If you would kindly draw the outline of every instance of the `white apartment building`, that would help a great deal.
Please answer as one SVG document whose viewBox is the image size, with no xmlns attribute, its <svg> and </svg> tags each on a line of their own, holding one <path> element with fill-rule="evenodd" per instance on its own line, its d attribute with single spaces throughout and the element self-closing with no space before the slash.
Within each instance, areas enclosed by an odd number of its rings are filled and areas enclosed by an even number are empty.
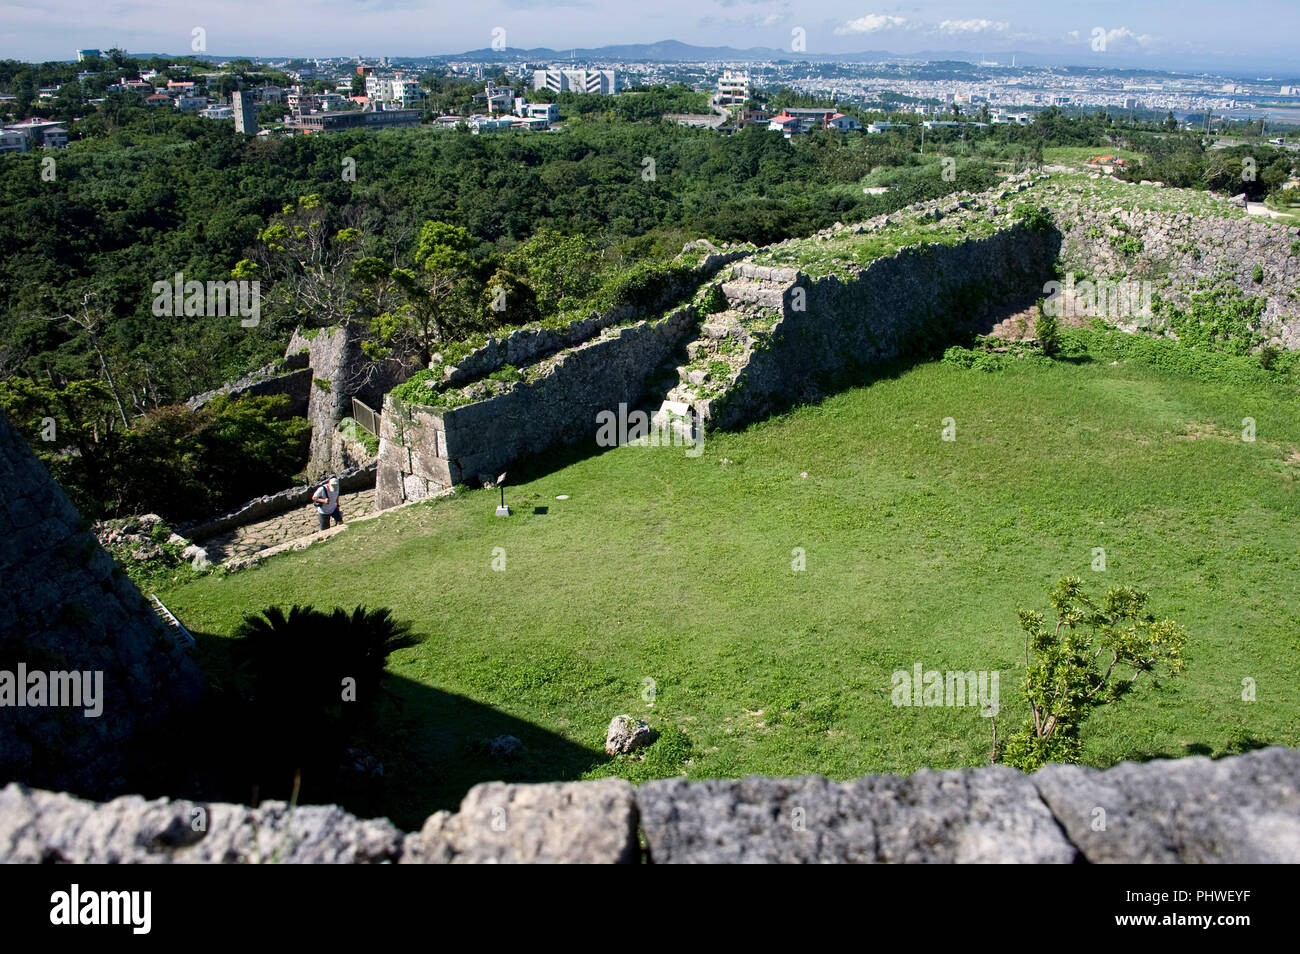
<svg viewBox="0 0 1300 954">
<path fill-rule="evenodd" d="M 514 114 L 522 118 L 536 120 L 543 120 L 548 123 L 557 122 L 559 118 L 559 105 L 552 103 L 529 103 L 522 98 L 515 98 L 514 103 Z"/>
<path fill-rule="evenodd" d="M 485 85 L 482 96 L 486 102 L 489 112 L 505 112 L 510 110 L 514 97 L 513 89 L 508 86 L 489 85 Z"/>
<path fill-rule="evenodd" d="M 398 104 L 403 108 L 415 108 L 421 105 L 428 93 L 421 87 L 417 79 L 400 74 L 390 77 L 367 76 L 366 81 L 366 96 L 373 102 L 388 102 Z"/>
<path fill-rule="evenodd" d="M 567 90 L 576 93 L 591 93 L 612 95 L 617 93 L 616 73 L 612 70 L 592 70 L 580 69 L 558 70 L 534 70 L 533 85 L 534 90 L 548 89 L 557 93 Z"/>
<path fill-rule="evenodd" d="M 725 70 L 718 83 L 717 103 L 722 106 L 741 106 L 750 98 L 750 74 Z"/>
</svg>

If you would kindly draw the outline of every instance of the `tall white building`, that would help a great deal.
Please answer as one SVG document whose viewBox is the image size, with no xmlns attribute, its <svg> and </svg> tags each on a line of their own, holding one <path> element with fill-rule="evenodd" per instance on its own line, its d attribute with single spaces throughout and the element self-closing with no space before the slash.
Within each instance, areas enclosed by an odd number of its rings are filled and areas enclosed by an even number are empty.
<svg viewBox="0 0 1300 954">
<path fill-rule="evenodd" d="M 576 93 L 592 93 L 612 95 L 618 92 L 615 72 L 611 70 L 601 70 L 571 69 L 569 70 L 534 70 L 533 90 L 548 89 L 557 93 L 567 90 Z"/>
<path fill-rule="evenodd" d="M 726 69 L 718 82 L 717 103 L 723 106 L 742 105 L 750 98 L 750 77 L 748 73 L 736 72 Z"/>
<path fill-rule="evenodd" d="M 258 133 L 258 125 L 256 115 L 256 106 L 254 102 L 254 94 L 250 91 L 236 90 L 231 93 L 236 132 L 252 135 Z"/>
</svg>

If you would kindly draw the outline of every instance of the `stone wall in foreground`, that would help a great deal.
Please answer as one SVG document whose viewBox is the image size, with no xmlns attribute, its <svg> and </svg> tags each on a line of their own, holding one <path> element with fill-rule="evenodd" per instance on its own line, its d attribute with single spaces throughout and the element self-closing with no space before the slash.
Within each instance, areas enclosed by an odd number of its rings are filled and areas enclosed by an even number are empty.
<svg viewBox="0 0 1300 954">
<path fill-rule="evenodd" d="M 1214 761 L 1204 757 L 1119 765 L 1105 770 L 1053 765 L 1028 776 L 1003 766 L 866 777 L 838 784 L 818 776 L 699 781 L 665 779 L 634 787 L 620 779 L 523 785 L 488 783 L 470 789 L 457 813 L 434 813 L 418 833 L 403 833 L 386 820 L 359 820 L 335 806 L 290 807 L 268 802 L 257 808 L 130 796 L 100 804 L 11 784 L 0 792 L 0 863 L 248 863 L 734 863 L 1300 863 L 1300 750 L 1275 747 Z"/>
<path fill-rule="evenodd" d="M 136 585 L 118 568 L 68 498 L 7 419 L 0 414 L 0 599 L 0 779 L 22 779 L 32 784 L 56 786 L 96 796 L 124 790 L 136 761 L 146 756 L 132 745 L 139 734 L 163 722 L 170 712 L 196 699 L 203 683 L 200 671 L 160 623 Z M 55 705 L 52 696 L 30 693 L 43 683 L 50 694 L 54 678 L 49 673 L 60 673 L 61 692 L 73 690 L 65 680 L 77 675 L 77 705 Z M 95 698 L 86 706 L 86 691 Z M 46 674 L 32 682 L 33 673 Z"/>
</svg>

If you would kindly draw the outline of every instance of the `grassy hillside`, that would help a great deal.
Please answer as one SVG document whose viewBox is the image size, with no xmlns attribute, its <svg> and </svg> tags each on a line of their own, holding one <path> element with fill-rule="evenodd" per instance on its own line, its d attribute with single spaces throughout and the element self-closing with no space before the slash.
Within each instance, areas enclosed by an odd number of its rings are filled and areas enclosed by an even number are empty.
<svg viewBox="0 0 1300 954">
<path fill-rule="evenodd" d="M 401 510 L 254 570 L 204 579 L 161 595 L 192 629 L 223 638 L 244 614 L 271 604 L 390 606 L 429 637 L 392 658 L 404 707 L 387 706 L 373 749 L 387 766 L 383 787 L 358 806 L 414 826 L 431 809 L 455 806 L 467 786 L 480 780 L 822 773 L 834 777 L 980 764 L 990 755 L 990 723 L 973 708 L 896 708 L 890 703 L 891 673 L 900 669 L 1001 670 L 1000 736 L 1009 734 L 1026 714 L 1018 693 L 1023 648 L 1016 608 L 1048 609 L 1045 590 L 1064 574 L 1081 575 L 1095 592 L 1122 582 L 1150 590 L 1152 610 L 1182 622 L 1191 632 L 1187 673 L 1159 693 L 1147 686 L 1085 726 L 1084 749 L 1088 763 L 1234 751 L 1263 742 L 1300 745 L 1300 702 L 1294 687 L 1300 640 L 1300 427 L 1293 388 L 1175 378 L 1144 365 L 1106 360 L 1016 361 L 992 374 L 935 363 L 912 367 L 738 433 L 712 437 L 699 459 L 670 448 L 627 447 L 550 461 L 551 470 L 506 490 L 516 516 L 494 518 L 495 492 L 479 490 Z M 625 711 L 644 718 L 664 734 L 642 760 L 607 760 L 601 749 L 608 720 Z M 520 736 L 528 751 L 518 763 L 495 762 L 482 744 L 503 731 Z M 1106 548 L 1106 572 L 1090 570 L 1096 546 Z M 1257 421 L 1255 442 L 1240 439 L 1244 417 Z M 1240 699 L 1245 678 L 1256 680 L 1257 702 Z M 955 418 L 956 441 L 941 440 L 941 421 Z M 792 570 L 795 547 L 806 550 L 806 571 Z M 213 655 L 225 640 L 206 640 Z"/>
</svg>

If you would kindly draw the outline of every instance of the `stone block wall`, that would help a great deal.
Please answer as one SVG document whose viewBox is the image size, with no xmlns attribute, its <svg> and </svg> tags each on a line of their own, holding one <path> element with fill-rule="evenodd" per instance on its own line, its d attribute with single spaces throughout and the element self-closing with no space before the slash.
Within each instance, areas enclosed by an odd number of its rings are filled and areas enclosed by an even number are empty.
<svg viewBox="0 0 1300 954">
<path fill-rule="evenodd" d="M 608 310 L 570 323 L 562 328 L 524 328 L 513 331 L 503 338 L 491 338 L 447 371 L 445 381 L 452 386 L 462 386 L 483 378 L 507 365 L 522 368 L 558 352 L 588 342 L 606 328 L 632 320 L 642 311 L 629 305 Z M 707 242 L 700 242 L 701 247 L 709 252 L 694 270 L 696 283 L 704 281 L 726 265 L 753 254 L 754 247 L 719 250 Z M 658 303 L 647 310 L 654 311 L 691 290 L 692 283 L 677 283 L 664 288 Z"/>
<path fill-rule="evenodd" d="M 331 327 L 317 330 L 311 338 L 299 330 L 295 331 L 286 350 L 286 356 L 307 350 L 310 380 L 306 417 L 312 428 L 306 473 L 314 480 L 328 473 L 333 452 L 335 426 L 351 412 L 351 393 L 347 386 L 347 380 L 352 371 L 362 360 L 359 335 L 348 328 Z"/>
<path fill-rule="evenodd" d="M 535 380 L 517 383 L 512 389 L 489 399 L 447 410 L 396 402 L 390 395 L 385 401 L 381 423 L 377 505 L 381 510 L 457 484 L 492 479 L 518 459 L 555 447 L 588 439 L 596 435 L 596 415 L 603 410 L 616 410 L 621 402 L 633 406 L 642 397 L 647 381 L 681 345 L 699 320 L 693 306 L 685 306 L 660 319 L 636 323 L 557 355 Z"/>
<path fill-rule="evenodd" d="M 199 671 L 153 614 L 144 597 L 100 546 L 89 527 L 16 430 L 0 415 L 0 581 L 0 668 L 15 679 L 20 663 L 29 672 L 101 673 L 103 713 L 87 719 L 83 708 L 0 705 L 0 778 L 96 795 L 120 790 L 132 767 L 132 741 L 138 730 L 163 720 L 171 709 L 194 700 L 203 686 Z"/>
<path fill-rule="evenodd" d="M 407 378 L 412 369 L 393 361 L 374 361 L 365 356 L 361 348 L 362 335 L 356 328 L 347 326 L 317 329 L 310 334 L 296 328 L 286 349 L 286 360 L 304 360 L 308 368 L 308 394 L 305 415 L 311 428 L 306 474 L 313 481 L 336 471 L 342 450 L 336 428 L 339 422 L 352 414 L 352 399 L 355 395 L 372 407 L 378 407 L 386 393 Z"/>
<path fill-rule="evenodd" d="M 197 409 L 205 405 L 218 395 L 228 395 L 233 398 L 286 395 L 290 398 L 288 404 L 280 415 L 286 417 L 303 416 L 307 414 L 312 372 L 305 365 L 305 354 L 292 360 L 288 359 L 263 369 L 222 387 L 196 396 L 187 402 L 189 406 Z"/>
<path fill-rule="evenodd" d="M 292 510 L 308 506 L 318 482 L 312 482 L 250 500 L 224 513 L 193 523 L 185 524 L 178 528 L 189 539 L 200 542 L 217 535 Z M 376 464 L 372 462 L 365 465 L 349 467 L 335 472 L 340 481 L 340 492 L 346 494 L 369 489 L 375 485 Z"/>
<path fill-rule="evenodd" d="M 1224 276 L 1247 295 L 1266 297 L 1265 332 L 1278 346 L 1300 350 L 1300 228 L 1257 218 L 1228 218 L 1155 210 L 1134 209 L 1083 202 L 1076 196 L 1048 202 L 1063 234 L 1060 263 L 1067 271 L 1080 270 L 1095 278 L 1149 280 L 1158 294 L 1182 305 L 1200 281 Z M 1132 236 L 1141 242 L 1141 252 L 1124 252 L 1120 246 L 1121 239 Z M 1262 281 L 1255 281 L 1257 267 L 1262 273 Z"/>
<path fill-rule="evenodd" d="M 491 782 L 471 788 L 456 813 L 435 812 L 417 833 L 404 833 L 385 819 L 359 820 L 335 806 L 289 806 L 271 801 L 258 808 L 131 796 L 101 804 L 15 785 L 0 790 L 0 863 L 246 863 L 274 859 L 283 863 L 373 864 L 514 863 L 1300 863 L 1300 750 L 1274 747 L 1213 761 L 1205 757 L 1118 765 L 1104 770 L 1052 764 L 1029 776 L 1000 765 L 833 782 L 819 776 L 706 780 L 664 779 L 634 787 L 619 779 L 526 785 Z M 207 829 L 194 831 L 194 818 L 207 817 Z"/>
<path fill-rule="evenodd" d="M 760 340 L 730 391 L 714 402 L 710 412 L 711 425 L 728 429 L 759 418 L 778 403 L 814 398 L 819 382 L 897 355 L 924 338 L 942 339 L 975 326 L 991 305 L 1020 298 L 1052 278 L 1052 266 L 1059 248 L 1059 236 L 1017 224 L 986 237 L 950 245 L 937 244 L 908 248 L 873 262 L 847 278 L 831 275 L 813 280 L 791 269 L 744 264 L 737 267 L 735 279 L 721 286 L 732 305 L 757 304 L 779 311 L 779 320 Z"/>
</svg>

